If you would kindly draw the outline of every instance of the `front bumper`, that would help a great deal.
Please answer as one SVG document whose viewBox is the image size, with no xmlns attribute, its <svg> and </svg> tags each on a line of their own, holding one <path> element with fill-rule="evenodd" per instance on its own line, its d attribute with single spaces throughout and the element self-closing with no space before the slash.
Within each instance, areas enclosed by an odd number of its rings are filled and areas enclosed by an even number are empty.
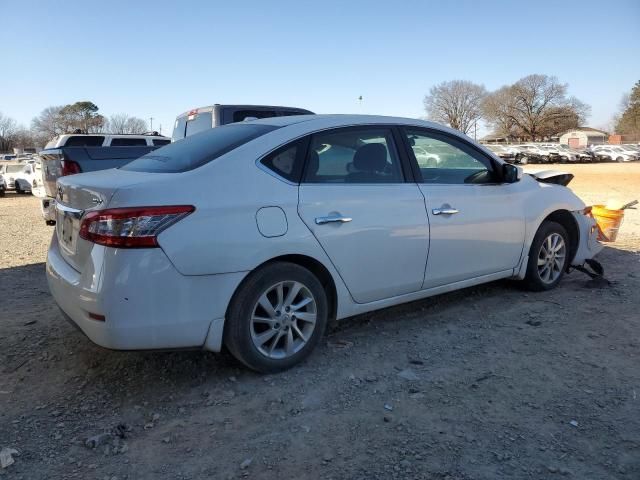
<svg viewBox="0 0 640 480">
<path fill-rule="evenodd" d="M 72 268 L 61 255 L 55 233 L 48 253 L 46 272 L 50 290 L 59 307 L 88 338 L 102 347 L 119 350 L 198 348 L 219 351 L 221 347 L 225 313 L 230 299 L 245 274 L 241 272 L 215 275 L 185 276 L 176 270 L 161 249 L 117 249 L 99 246 L 94 246 L 90 259 L 81 273 Z M 97 316 L 104 316 L 104 320 L 93 319 Z"/>
<path fill-rule="evenodd" d="M 591 259 L 601 251 L 604 247 L 597 239 L 598 235 L 598 231 L 596 222 L 594 218 L 590 216 L 582 214 L 581 212 L 571 212 L 578 226 L 579 232 L 579 243 L 571 265 L 583 265 L 587 259 Z"/>
</svg>

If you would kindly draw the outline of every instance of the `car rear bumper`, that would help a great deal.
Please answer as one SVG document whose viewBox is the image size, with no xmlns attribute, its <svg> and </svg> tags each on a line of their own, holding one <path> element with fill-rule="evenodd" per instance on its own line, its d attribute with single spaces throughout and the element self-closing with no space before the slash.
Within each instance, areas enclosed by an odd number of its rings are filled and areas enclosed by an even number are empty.
<svg viewBox="0 0 640 480">
<path fill-rule="evenodd" d="M 49 287 L 54 299 L 65 314 L 91 340 L 102 347 L 119 350 L 190 348 L 204 348 L 216 351 L 220 350 L 226 310 L 233 293 L 245 274 L 237 273 L 197 276 L 184 276 L 176 270 L 161 249 L 117 249 L 95 246 L 91 255 L 91 260 L 81 273 L 72 268 L 61 255 L 55 233 L 48 253 L 46 270 Z"/>
</svg>

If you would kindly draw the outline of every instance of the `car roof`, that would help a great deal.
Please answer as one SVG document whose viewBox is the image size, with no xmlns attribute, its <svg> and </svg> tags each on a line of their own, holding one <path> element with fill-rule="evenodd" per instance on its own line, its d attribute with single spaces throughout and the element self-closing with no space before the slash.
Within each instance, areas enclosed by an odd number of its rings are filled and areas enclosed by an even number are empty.
<svg viewBox="0 0 640 480">
<path fill-rule="evenodd" d="M 319 128 L 317 129 L 346 126 L 376 124 L 386 124 L 409 125 L 424 127 L 449 132 L 458 135 L 464 135 L 463 133 L 440 124 L 419 119 L 377 115 L 341 114 L 315 114 L 311 115 L 302 115 L 279 117 L 274 117 L 249 121 L 245 123 L 268 125 L 278 127 L 285 127 L 290 125 L 299 124 L 304 122 L 310 129 Z"/>
</svg>

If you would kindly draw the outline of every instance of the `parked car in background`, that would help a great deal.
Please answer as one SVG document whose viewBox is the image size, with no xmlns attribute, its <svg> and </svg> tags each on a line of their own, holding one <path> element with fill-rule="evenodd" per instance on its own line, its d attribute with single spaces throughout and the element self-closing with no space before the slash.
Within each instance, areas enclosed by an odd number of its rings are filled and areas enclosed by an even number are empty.
<svg viewBox="0 0 640 480">
<path fill-rule="evenodd" d="M 7 184 L 4 178 L 3 174 L 0 173 L 0 197 L 6 196 L 5 195 L 5 193 L 7 189 Z"/>
<path fill-rule="evenodd" d="M 17 156 L 14 154 L 3 154 L 1 155 L 0 156 L 0 161 L 13 161 L 15 160 Z"/>
<path fill-rule="evenodd" d="M 518 146 L 521 151 L 519 160 L 521 164 L 534 163 L 547 163 L 550 161 L 550 157 L 549 153 L 545 150 L 534 144 L 523 144 Z"/>
<path fill-rule="evenodd" d="M 22 169 L 14 175 L 15 189 L 17 193 L 32 193 L 34 189 L 42 186 L 42 179 L 41 166 L 40 162 L 34 162 L 36 161 L 22 164 Z"/>
<path fill-rule="evenodd" d="M 486 147 L 502 159 L 509 163 L 520 163 L 517 160 L 517 153 L 513 153 L 513 149 L 508 149 L 501 145 L 484 145 Z"/>
<path fill-rule="evenodd" d="M 223 125 L 250 120 L 275 117 L 312 114 L 313 112 L 301 108 L 291 107 L 256 105 L 227 105 L 215 104 L 215 105 L 197 108 L 180 114 L 176 119 L 172 136 L 172 141 L 176 141 L 205 130 Z"/>
<path fill-rule="evenodd" d="M 151 146 L 162 146 L 172 142 L 169 138 L 158 134 L 158 132 L 150 132 L 145 134 L 66 134 L 58 136 L 46 144 L 45 149 L 68 147 L 96 147 Z"/>
<path fill-rule="evenodd" d="M 605 146 L 597 146 L 592 150 L 597 159 L 601 161 L 628 162 L 632 161 L 637 160 L 637 156 L 618 147 L 611 145 L 607 145 Z"/>
<path fill-rule="evenodd" d="M 116 168 L 124 165 L 141 156 L 170 143 L 169 138 L 156 135 L 64 135 L 48 144 L 54 146 L 43 150 L 38 154 L 41 164 L 41 174 L 43 188 L 34 190 L 34 194 L 40 198 L 43 217 L 48 225 L 55 225 L 55 199 L 57 194 L 56 182 L 60 177 L 86 172 Z M 122 145 L 134 141 L 137 145 Z"/>
<path fill-rule="evenodd" d="M 0 172 L 4 177 L 6 184 L 6 190 L 16 190 L 16 184 L 15 180 L 18 175 L 23 169 L 25 165 L 23 163 L 13 162 L 9 162 L 5 163 L 3 162 L 0 166 Z"/>
<path fill-rule="evenodd" d="M 57 225 L 48 253 L 46 272 L 50 289 L 61 310 L 93 341 L 107 348 L 129 350 L 192 347 L 218 351 L 224 346 L 247 367 L 264 373 L 287 369 L 306 358 L 319 342 L 329 321 L 503 278 L 521 279 L 532 291 L 555 289 L 570 266 L 581 265 L 600 251 L 595 221 L 582 201 L 566 186 L 572 174 L 527 175 L 459 132 L 431 122 L 378 116 L 338 115 L 311 115 L 272 118 L 226 125 L 174 143 L 117 169 L 60 178 L 58 182 Z M 438 152 L 438 163 L 420 160 L 423 152 Z"/>
</svg>

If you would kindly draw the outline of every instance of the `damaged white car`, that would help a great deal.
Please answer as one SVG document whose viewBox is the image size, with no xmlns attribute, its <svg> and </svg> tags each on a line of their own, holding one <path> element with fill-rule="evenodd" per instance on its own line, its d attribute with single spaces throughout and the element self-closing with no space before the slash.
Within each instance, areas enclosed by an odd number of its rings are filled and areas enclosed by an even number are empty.
<svg viewBox="0 0 640 480">
<path fill-rule="evenodd" d="M 54 298 L 65 313 L 94 343 L 113 349 L 159 349 L 194 347 L 218 352 L 224 344 L 246 366 L 264 373 L 288 368 L 305 358 L 315 348 L 329 321 L 503 278 L 517 278 L 534 291 L 555 288 L 572 266 L 580 266 L 600 251 L 595 223 L 584 203 L 565 186 L 572 175 L 542 173 L 533 178 L 458 132 L 427 121 L 377 116 L 307 115 L 249 121 L 211 129 L 156 150 L 119 169 L 59 178 L 56 197 L 57 223 L 47 259 L 48 282 Z"/>
</svg>

